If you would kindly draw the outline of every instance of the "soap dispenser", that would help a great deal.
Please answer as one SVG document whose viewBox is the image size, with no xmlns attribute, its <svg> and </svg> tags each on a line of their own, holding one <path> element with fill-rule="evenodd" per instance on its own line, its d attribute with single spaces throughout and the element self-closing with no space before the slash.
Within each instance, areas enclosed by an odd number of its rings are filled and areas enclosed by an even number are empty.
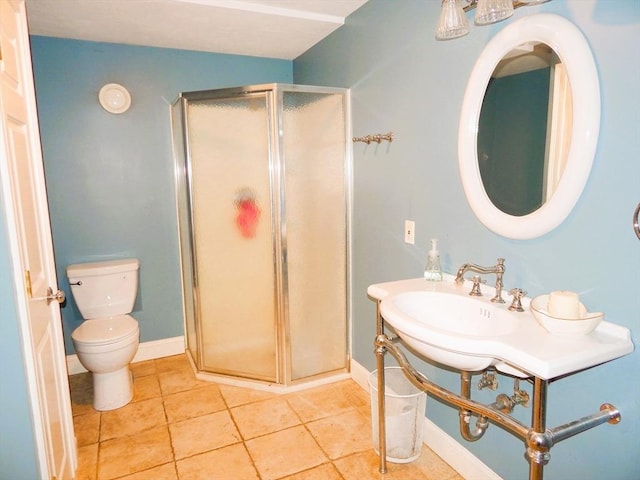
<svg viewBox="0 0 640 480">
<path fill-rule="evenodd" d="M 424 276 L 427 281 L 433 281 L 437 282 L 442 281 L 443 277 L 443 273 L 441 267 L 440 261 L 439 252 L 437 248 L 438 239 L 431 239 L 431 248 L 428 254 L 427 262 L 424 273 Z"/>
</svg>

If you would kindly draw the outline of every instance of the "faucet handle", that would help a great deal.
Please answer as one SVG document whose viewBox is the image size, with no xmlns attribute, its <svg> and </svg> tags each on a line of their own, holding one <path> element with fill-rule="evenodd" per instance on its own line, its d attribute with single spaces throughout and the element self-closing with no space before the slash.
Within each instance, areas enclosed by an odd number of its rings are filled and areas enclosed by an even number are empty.
<svg viewBox="0 0 640 480">
<path fill-rule="evenodd" d="M 522 306 L 521 301 L 522 297 L 528 293 L 519 288 L 514 288 L 509 291 L 509 294 L 513 296 L 512 304 L 507 309 L 511 311 L 523 312 L 525 310 Z"/>
<path fill-rule="evenodd" d="M 482 283 L 486 283 L 486 281 L 482 280 L 480 276 L 474 276 L 470 279 L 473 283 L 473 285 L 471 290 L 469 294 L 471 296 L 482 296 L 482 293 L 480 289 L 480 284 Z"/>
</svg>

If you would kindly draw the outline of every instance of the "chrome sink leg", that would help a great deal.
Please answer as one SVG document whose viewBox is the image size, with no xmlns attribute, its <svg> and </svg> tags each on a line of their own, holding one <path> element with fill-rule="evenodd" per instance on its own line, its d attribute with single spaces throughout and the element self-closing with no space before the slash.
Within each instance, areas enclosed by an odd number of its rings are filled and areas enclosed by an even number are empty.
<svg viewBox="0 0 640 480">
<path fill-rule="evenodd" d="M 543 480 L 544 467 L 548 462 L 550 458 L 549 451 L 552 445 L 544 441 L 534 441 L 548 438 L 544 436 L 546 429 L 546 402 L 548 382 L 537 377 L 534 377 L 532 416 L 532 428 L 526 440 L 527 444 L 526 456 L 528 457 L 530 466 L 529 471 L 529 480 Z"/>
<path fill-rule="evenodd" d="M 384 325 L 380 310 L 380 301 L 377 301 L 376 314 L 377 319 L 376 326 L 376 335 L 375 348 L 377 371 L 377 384 L 378 388 L 377 393 L 378 409 L 377 407 L 378 425 L 378 439 L 379 455 L 380 459 L 379 464 L 379 471 L 382 475 L 387 472 L 386 457 L 386 445 L 385 385 L 384 358 L 386 351 L 384 342 L 387 338 L 384 333 Z"/>
</svg>

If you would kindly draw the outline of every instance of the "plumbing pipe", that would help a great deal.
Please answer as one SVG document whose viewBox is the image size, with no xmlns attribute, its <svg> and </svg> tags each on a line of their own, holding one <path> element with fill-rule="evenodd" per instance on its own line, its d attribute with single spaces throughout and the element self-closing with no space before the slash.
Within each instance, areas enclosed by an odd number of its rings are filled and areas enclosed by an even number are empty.
<svg viewBox="0 0 640 480">
<path fill-rule="evenodd" d="M 489 425 L 488 420 L 485 416 L 478 416 L 475 429 L 471 430 L 470 427 L 472 412 L 467 409 L 459 409 L 459 420 L 460 432 L 464 439 L 471 442 L 479 440 L 484 434 Z M 471 374 L 467 371 L 461 371 L 461 394 L 465 399 L 470 399 L 471 393 Z"/>
<path fill-rule="evenodd" d="M 515 403 L 512 398 L 507 395 L 503 393 L 498 395 L 495 402 L 489 405 L 489 407 L 500 411 L 504 413 L 510 413 L 514 410 Z"/>
</svg>

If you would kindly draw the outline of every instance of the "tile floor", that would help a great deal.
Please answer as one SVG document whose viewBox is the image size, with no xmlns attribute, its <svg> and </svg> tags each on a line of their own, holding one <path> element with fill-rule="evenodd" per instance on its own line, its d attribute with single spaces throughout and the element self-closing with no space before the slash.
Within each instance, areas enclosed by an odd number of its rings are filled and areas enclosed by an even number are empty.
<svg viewBox="0 0 640 480">
<path fill-rule="evenodd" d="M 280 394 L 199 381 L 194 376 L 184 354 L 133 364 L 135 395 L 131 404 L 113 411 L 97 412 L 91 406 L 91 379 L 88 373 L 70 376 L 74 422 L 79 449 L 79 467 L 76 480 L 366 480 L 464 480 L 425 445 L 420 459 L 410 464 L 388 464 L 388 474 L 378 474 L 378 458 L 371 445 L 369 395 L 353 381 L 347 380 L 294 393 Z"/>
</svg>

